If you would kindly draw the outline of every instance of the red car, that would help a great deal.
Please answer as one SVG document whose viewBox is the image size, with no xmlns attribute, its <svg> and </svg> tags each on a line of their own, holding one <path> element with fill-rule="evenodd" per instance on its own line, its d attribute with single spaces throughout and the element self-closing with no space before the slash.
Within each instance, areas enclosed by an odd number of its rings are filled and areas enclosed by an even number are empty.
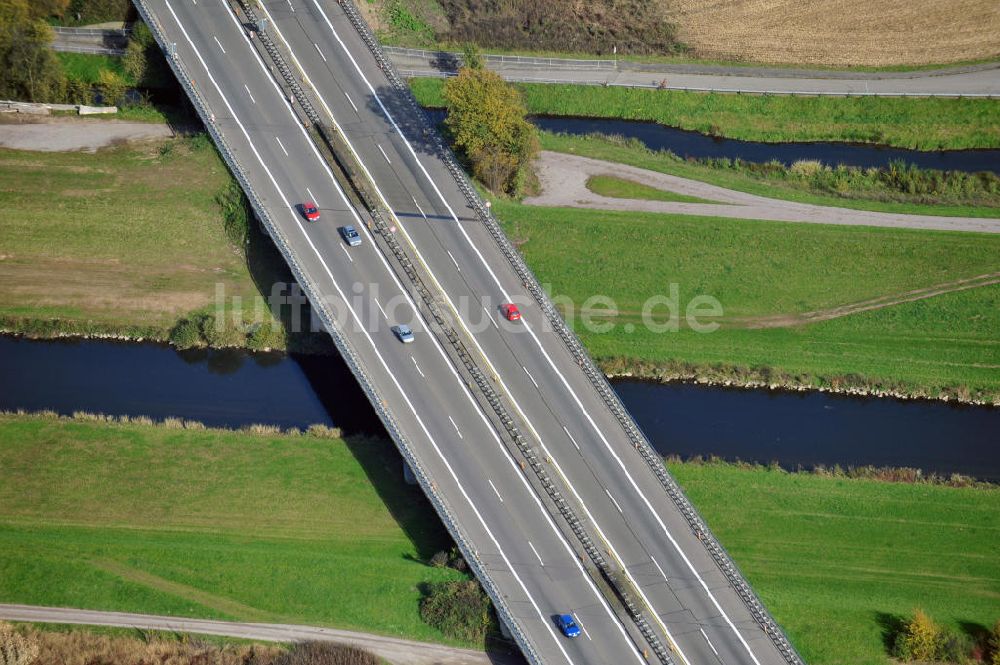
<svg viewBox="0 0 1000 665">
<path fill-rule="evenodd" d="M 315 203 L 308 201 L 301 204 L 303 216 L 309 221 L 314 222 L 320 219 L 320 212 Z"/>
<path fill-rule="evenodd" d="M 513 304 L 505 304 L 501 306 L 501 310 L 505 318 L 509 321 L 516 321 L 521 319 L 521 315 L 517 306 Z"/>
</svg>

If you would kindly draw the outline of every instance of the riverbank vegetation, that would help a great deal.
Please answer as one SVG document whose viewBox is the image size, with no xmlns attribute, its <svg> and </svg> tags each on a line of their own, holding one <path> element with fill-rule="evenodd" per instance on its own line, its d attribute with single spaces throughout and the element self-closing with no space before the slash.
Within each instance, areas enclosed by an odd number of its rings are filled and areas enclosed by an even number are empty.
<svg viewBox="0 0 1000 665">
<path fill-rule="evenodd" d="M 715 136 L 762 142 L 827 141 L 870 143 L 925 150 L 983 148 L 1000 148 L 1000 126 L 997 122 L 995 101 L 987 99 L 953 98 L 827 97 L 745 95 L 562 84 L 513 84 L 522 92 L 529 114 L 575 116 L 649 121 Z M 443 107 L 441 79 L 415 78 L 409 84 L 423 106 Z"/>
<path fill-rule="evenodd" d="M 653 151 L 637 140 L 597 134 L 582 137 L 542 132 L 540 136 L 542 147 L 547 150 L 578 155 L 609 162 L 623 164 L 704 182 L 728 189 L 773 198 L 827 206 L 895 213 L 966 217 L 1000 217 L 1000 178 L 989 172 L 973 173 L 923 169 L 899 162 L 884 168 L 831 167 L 816 161 L 796 161 L 790 167 L 777 162 L 755 163 L 723 158 L 683 159 L 668 151 Z M 604 195 L 635 193 L 634 188 L 619 187 Z M 658 195 L 670 193 L 653 189 Z"/>
<path fill-rule="evenodd" d="M 0 601 L 178 615 L 328 625 L 436 641 L 452 641 L 421 619 L 422 584 L 463 580 L 465 575 L 450 567 L 432 565 L 451 542 L 418 489 L 403 484 L 400 460 L 390 443 L 382 440 L 257 432 L 253 435 L 191 426 L 167 428 L 141 420 L 130 422 L 0 414 L 0 464 L 6 471 L 0 490 Z M 920 607 L 954 630 L 993 625 L 1000 574 L 995 557 L 1000 511 L 996 488 L 894 483 L 711 462 L 669 462 L 669 467 L 805 657 L 817 665 L 888 665 L 883 633 L 888 622 Z"/>
<path fill-rule="evenodd" d="M 497 199 L 493 207 L 542 283 L 556 296 L 567 297 L 575 309 L 563 307 L 590 352 L 609 373 L 666 380 L 684 378 L 736 385 L 804 387 L 853 392 L 999 402 L 1000 386 L 996 367 L 1000 362 L 1000 289 L 997 271 L 1000 238 L 985 234 L 785 223 L 645 213 L 532 207 Z M 642 308 L 653 296 L 671 296 L 670 285 L 677 284 L 678 302 L 673 307 L 680 320 L 677 331 L 657 332 L 643 324 Z M 688 302 L 704 294 L 720 302 L 723 316 L 701 321 L 720 325 L 714 332 L 700 333 L 683 323 Z M 612 298 L 614 307 L 594 306 L 588 314 L 611 329 L 599 332 L 581 325 L 582 308 L 594 293 Z M 670 312 L 665 304 L 653 311 L 653 322 L 664 325 Z"/>
</svg>

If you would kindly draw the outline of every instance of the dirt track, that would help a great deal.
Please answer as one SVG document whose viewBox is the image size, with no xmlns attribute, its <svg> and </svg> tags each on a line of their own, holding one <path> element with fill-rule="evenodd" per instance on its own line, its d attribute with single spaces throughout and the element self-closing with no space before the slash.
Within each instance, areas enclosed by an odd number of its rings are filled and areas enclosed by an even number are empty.
<svg viewBox="0 0 1000 665">
<path fill-rule="evenodd" d="M 725 189 L 714 185 L 625 165 L 560 153 L 544 151 L 539 157 L 538 170 L 542 191 L 541 195 L 525 199 L 525 204 L 555 207 L 576 207 L 609 210 L 638 211 L 735 218 L 750 220 L 769 220 L 825 224 L 907 228 L 930 230 L 1000 233 L 1000 218 L 967 218 L 875 212 L 799 203 L 763 197 Z M 586 188 L 588 178 L 597 175 L 608 175 L 632 180 L 656 188 L 718 202 L 713 204 L 669 202 L 612 198 L 598 195 Z"/>
</svg>

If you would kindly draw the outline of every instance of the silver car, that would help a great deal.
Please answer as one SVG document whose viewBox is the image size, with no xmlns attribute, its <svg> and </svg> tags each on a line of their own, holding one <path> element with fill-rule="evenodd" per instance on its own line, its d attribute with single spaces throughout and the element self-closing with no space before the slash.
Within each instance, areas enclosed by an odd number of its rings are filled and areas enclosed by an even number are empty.
<svg viewBox="0 0 1000 665">
<path fill-rule="evenodd" d="M 404 324 L 400 324 L 392 327 L 392 330 L 399 340 L 405 344 L 411 343 L 415 340 L 414 335 L 410 327 Z"/>
<path fill-rule="evenodd" d="M 359 246 L 362 242 L 361 236 L 353 226 L 347 225 L 348 226 L 343 226 L 338 229 L 345 242 L 350 246 Z"/>
</svg>

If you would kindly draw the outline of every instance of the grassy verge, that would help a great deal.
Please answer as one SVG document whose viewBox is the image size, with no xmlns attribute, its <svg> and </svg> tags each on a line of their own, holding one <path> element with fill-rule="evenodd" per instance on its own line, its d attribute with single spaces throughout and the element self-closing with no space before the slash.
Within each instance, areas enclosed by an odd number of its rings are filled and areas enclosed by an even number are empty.
<svg viewBox="0 0 1000 665">
<path fill-rule="evenodd" d="M 120 57 L 100 54 L 85 54 L 65 52 L 54 53 L 62 64 L 64 71 L 69 79 L 91 84 L 97 84 L 101 71 L 112 71 L 123 79 L 126 85 L 131 86 L 137 85 L 135 80 L 129 78 L 125 71 Z"/>
<path fill-rule="evenodd" d="M 253 321 L 255 299 L 275 281 L 290 281 L 279 255 L 250 228 L 251 242 L 243 252 L 227 230 L 227 221 L 239 204 L 232 201 L 233 183 L 221 159 L 204 136 L 104 149 L 94 153 L 38 153 L 0 149 L 0 234 L 4 239 L 0 273 L 0 324 L 4 329 L 36 335 L 83 334 L 166 340 L 180 321 L 216 311 L 217 292 L 225 295 L 223 312 L 227 320 Z M 247 345 L 247 337 L 229 324 L 216 345 Z M 284 335 L 271 335 L 262 346 L 284 348 Z M 269 310 L 260 308 L 263 324 L 271 321 Z M 44 211 L 39 208 L 38 192 L 45 192 Z"/>
<path fill-rule="evenodd" d="M 448 641 L 419 619 L 419 584 L 461 577 L 453 570 L 430 567 L 421 562 L 449 540 L 418 490 L 401 484 L 399 460 L 388 442 L 169 428 L 157 426 L 0 415 L 0 464 L 6 471 L 0 491 L 0 597 L 3 601 L 252 620 L 280 620 L 328 625 L 437 641 Z M 918 605 L 945 622 L 991 625 L 995 618 L 1000 575 L 995 556 L 1000 510 L 997 489 L 897 484 L 713 464 L 670 463 L 672 470 L 809 662 L 819 665 L 887 665 L 880 634 L 886 618 L 909 613 Z"/>
<path fill-rule="evenodd" d="M 531 207 L 497 200 L 495 210 L 541 281 L 556 295 L 567 296 L 578 309 L 595 293 L 614 299 L 614 314 L 595 312 L 597 321 L 610 324 L 608 332 L 593 332 L 580 325 L 579 311 L 570 317 L 590 352 L 610 370 L 663 378 L 700 376 L 739 383 L 784 384 L 1000 401 L 1000 338 L 1000 286 L 986 284 L 967 290 L 943 289 L 942 295 L 905 303 L 896 297 L 915 290 L 1000 271 L 1000 238 L 989 235 L 797 224 L 652 214 Z M 653 295 L 670 295 L 669 284 L 677 284 L 681 323 L 689 301 L 702 294 L 718 299 L 723 311 L 716 331 L 702 334 L 682 324 L 676 332 L 655 332 L 642 324 L 642 305 Z M 886 306 L 867 311 L 849 311 L 837 316 L 837 308 L 884 296 Z M 808 311 L 833 315 L 813 323 L 800 316 Z M 666 306 L 658 306 L 653 317 L 658 324 L 666 321 Z"/>
<path fill-rule="evenodd" d="M 879 186 L 862 172 L 852 180 L 845 177 L 843 187 L 817 183 L 806 174 L 799 178 L 793 169 L 759 167 L 752 169 L 730 161 L 725 168 L 709 162 L 682 159 L 666 151 L 653 151 L 638 142 L 597 135 L 582 137 L 540 132 L 542 149 L 573 154 L 618 163 L 700 181 L 728 189 L 766 197 L 811 204 L 883 212 L 944 216 L 993 218 L 1000 216 L 1000 192 L 984 192 L 979 195 L 956 194 L 957 200 L 978 202 L 974 204 L 948 202 L 946 195 L 918 195 Z"/>
<path fill-rule="evenodd" d="M 120 424 L 0 415 L 0 458 L 5 480 L 0 492 L 0 597 L 9 602 L 261 621 L 295 621 L 444 642 L 448 639 L 421 621 L 418 608 L 422 583 L 462 578 L 457 572 L 424 564 L 434 551 L 450 547 L 450 541 L 418 489 L 403 484 L 400 459 L 387 441 L 208 430 L 178 429 L 142 424 Z"/>
<path fill-rule="evenodd" d="M 973 99 L 858 97 L 849 98 L 720 94 L 561 84 L 514 84 L 521 90 L 530 113 L 538 114 L 645 120 L 721 137 L 768 142 L 805 141 L 844 141 L 880 144 L 926 150 L 1000 147 L 1000 125 L 996 120 L 996 106 L 993 100 Z M 441 79 L 420 78 L 411 80 L 411 86 L 421 105 L 443 107 Z"/>
<path fill-rule="evenodd" d="M 720 464 L 697 465 L 672 463 L 670 468 L 807 661 L 819 665 L 888 665 L 883 635 L 895 621 L 919 606 L 961 632 L 975 632 L 975 627 L 989 628 L 997 619 L 996 595 L 1000 590 L 1000 567 L 992 553 L 1000 544 L 1000 494 L 996 491 L 884 483 L 876 481 L 830 478 L 761 469 L 747 470 Z"/>
<path fill-rule="evenodd" d="M 616 198 L 649 200 L 673 202 L 708 203 L 716 203 L 711 201 L 655 188 L 628 179 L 609 176 L 600 175 L 589 177 L 585 185 L 589 190 L 599 195 Z"/>
</svg>

